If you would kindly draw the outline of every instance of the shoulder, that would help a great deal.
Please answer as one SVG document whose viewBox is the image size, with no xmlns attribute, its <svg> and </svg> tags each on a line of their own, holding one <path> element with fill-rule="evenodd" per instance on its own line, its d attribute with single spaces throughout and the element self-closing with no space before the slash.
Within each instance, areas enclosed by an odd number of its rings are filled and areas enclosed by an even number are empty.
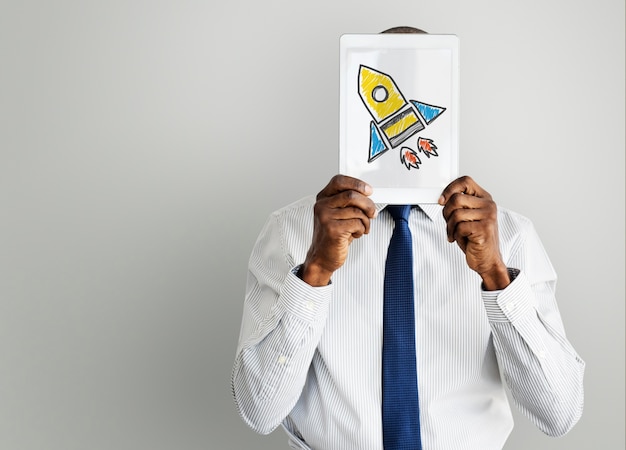
<svg viewBox="0 0 626 450">
<path fill-rule="evenodd" d="M 531 220 L 521 214 L 499 207 L 499 227 L 501 252 L 508 266 L 524 270 L 528 279 L 533 283 L 556 280 L 556 274 L 549 257 Z"/>
<path fill-rule="evenodd" d="M 270 222 L 273 222 L 281 228 L 293 228 L 298 229 L 305 227 L 312 226 L 313 212 L 313 207 L 315 203 L 315 196 L 307 196 L 283 207 L 275 211 L 270 214 Z"/>
<path fill-rule="evenodd" d="M 307 196 L 283 207 L 271 213 L 265 227 L 265 233 L 269 232 L 280 240 L 282 246 L 287 253 L 298 252 L 305 248 L 308 248 L 313 230 L 313 207 L 315 203 L 315 196 Z"/>
<path fill-rule="evenodd" d="M 534 225 L 530 219 L 518 213 L 499 206 L 498 209 L 498 224 L 500 235 L 501 246 L 506 253 L 515 253 L 518 248 L 535 235 Z"/>
<path fill-rule="evenodd" d="M 512 233 L 516 233 L 528 231 L 532 229 L 533 225 L 531 220 L 523 215 L 503 207 L 498 206 L 498 215 L 499 225 Z"/>
<path fill-rule="evenodd" d="M 314 197 L 306 197 L 270 213 L 263 228 L 259 234 L 255 243 L 250 261 L 260 267 L 272 262 L 284 261 L 290 269 L 303 260 L 310 243 L 313 227 L 313 213 Z"/>
<path fill-rule="evenodd" d="M 292 216 L 305 215 L 309 214 L 312 210 L 315 202 L 315 197 L 311 195 L 302 198 L 279 209 L 274 211 L 271 215 L 274 217 L 287 217 Z"/>
</svg>

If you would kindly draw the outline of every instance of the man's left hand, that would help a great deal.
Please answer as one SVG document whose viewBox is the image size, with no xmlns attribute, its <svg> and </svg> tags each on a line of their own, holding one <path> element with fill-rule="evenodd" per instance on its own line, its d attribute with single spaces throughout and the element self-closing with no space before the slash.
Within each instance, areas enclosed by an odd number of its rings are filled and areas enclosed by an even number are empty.
<svg viewBox="0 0 626 450">
<path fill-rule="evenodd" d="M 488 290 L 497 290 L 504 289 L 510 282 L 507 268 L 502 259 L 499 249 L 497 214 L 497 206 L 488 192 L 483 189 L 470 177 L 465 176 L 455 180 L 445 188 L 439 200 L 439 204 L 444 205 L 443 214 L 447 224 L 447 233 L 449 242 L 456 242 L 465 254 L 468 265 L 482 277 L 484 288 Z"/>
</svg>

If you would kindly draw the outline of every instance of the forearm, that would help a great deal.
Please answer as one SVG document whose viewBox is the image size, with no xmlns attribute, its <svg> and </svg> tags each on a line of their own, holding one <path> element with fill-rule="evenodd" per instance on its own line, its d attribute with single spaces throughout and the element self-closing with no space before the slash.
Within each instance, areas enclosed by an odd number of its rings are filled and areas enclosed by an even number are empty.
<svg viewBox="0 0 626 450">
<path fill-rule="evenodd" d="M 276 428 L 289 413 L 297 401 L 305 383 L 309 367 L 324 327 L 328 308 L 328 302 L 332 286 L 312 289 L 291 273 L 287 277 L 278 297 L 273 302 L 269 315 L 253 318 L 253 314 L 244 314 L 244 320 L 247 324 L 254 323 L 253 327 L 247 326 L 251 331 L 241 338 L 232 374 L 232 389 L 239 412 L 246 423 L 258 432 L 265 434 Z M 249 306 L 263 301 L 259 297 L 270 294 L 259 289 L 253 289 L 252 294 L 246 301 Z"/>
<path fill-rule="evenodd" d="M 506 381 L 516 402 L 538 427 L 547 434 L 555 436 L 564 434 L 570 430 L 579 419 L 583 409 L 583 382 L 584 364 L 565 337 L 559 326 L 553 326 L 538 313 L 534 306 L 538 302 L 548 302 L 554 299 L 542 299 L 537 297 L 553 295 L 548 285 L 531 287 L 523 274 L 519 274 L 507 289 L 498 293 L 482 293 L 492 330 L 494 346 L 498 360 Z"/>
</svg>

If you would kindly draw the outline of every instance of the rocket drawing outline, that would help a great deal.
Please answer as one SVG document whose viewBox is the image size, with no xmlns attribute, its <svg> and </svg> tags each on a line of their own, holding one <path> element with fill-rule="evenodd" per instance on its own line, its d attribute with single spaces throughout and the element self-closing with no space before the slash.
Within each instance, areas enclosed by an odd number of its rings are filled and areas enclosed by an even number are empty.
<svg viewBox="0 0 626 450">
<path fill-rule="evenodd" d="M 389 150 L 401 147 L 400 159 L 408 170 L 414 168 L 418 169 L 422 162 L 417 153 L 422 151 L 427 157 L 438 156 L 437 148 L 432 139 L 418 137 L 416 151 L 404 143 L 427 127 L 445 111 L 445 107 L 435 105 L 413 100 L 408 101 L 391 76 L 376 69 L 361 64 L 358 73 L 358 94 L 368 112 L 373 119 L 370 123 L 370 139 L 368 155 L 368 164 L 381 156 Z"/>
</svg>

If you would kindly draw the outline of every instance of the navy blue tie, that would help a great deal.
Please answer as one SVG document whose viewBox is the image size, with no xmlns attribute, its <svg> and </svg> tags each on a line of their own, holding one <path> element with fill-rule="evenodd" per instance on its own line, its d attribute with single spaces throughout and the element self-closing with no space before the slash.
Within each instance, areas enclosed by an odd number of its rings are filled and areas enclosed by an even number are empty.
<svg viewBox="0 0 626 450">
<path fill-rule="evenodd" d="M 383 386 L 382 405 L 383 441 L 385 450 L 421 450 L 420 424 L 416 365 L 412 244 L 411 235 L 408 225 L 408 218 L 411 208 L 410 204 L 400 206 L 388 206 L 387 210 L 395 220 L 395 225 L 389 246 L 385 269 L 384 289 L 382 381 Z"/>
</svg>

